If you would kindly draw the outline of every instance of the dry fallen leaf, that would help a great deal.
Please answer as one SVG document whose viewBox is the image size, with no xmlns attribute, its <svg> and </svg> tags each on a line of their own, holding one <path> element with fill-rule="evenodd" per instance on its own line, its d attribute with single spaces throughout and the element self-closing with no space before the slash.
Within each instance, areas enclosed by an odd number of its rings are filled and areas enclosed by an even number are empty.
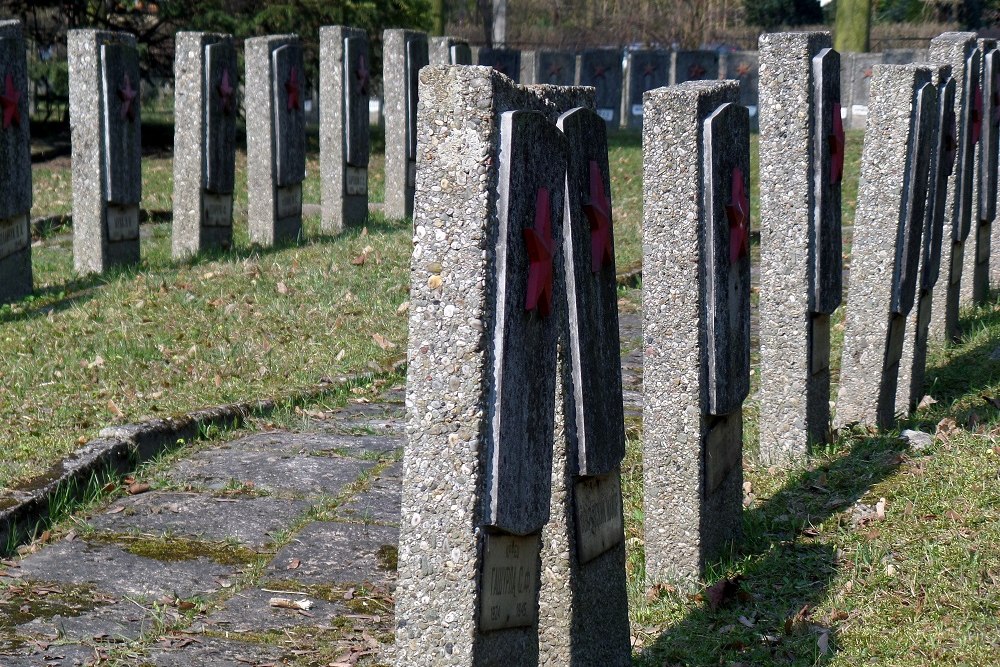
<svg viewBox="0 0 1000 667">
<path fill-rule="evenodd" d="M 300 559 L 295 558 L 291 559 L 286 567 L 286 569 L 290 570 L 299 568 L 301 564 Z"/>
<path fill-rule="evenodd" d="M 945 417 L 937 424 L 936 431 L 936 436 L 943 441 L 947 441 L 950 437 L 959 431 L 957 423 L 955 419 L 951 417 Z"/>
<path fill-rule="evenodd" d="M 150 488 L 149 484 L 145 483 L 134 483 L 129 485 L 127 489 L 128 494 L 132 495 L 136 495 L 148 492 Z"/>
<path fill-rule="evenodd" d="M 714 584 L 706 589 L 706 597 L 711 610 L 716 610 L 740 594 L 741 590 L 740 581 L 743 577 L 737 576 L 738 577 L 724 579 Z"/>
<path fill-rule="evenodd" d="M 382 349 L 387 351 L 393 349 L 397 347 L 397 345 L 383 336 L 377 333 L 372 335 L 372 338 L 377 345 Z"/>
<path fill-rule="evenodd" d="M 876 516 L 878 520 L 884 520 L 885 516 L 886 502 L 887 504 L 886 498 L 882 497 L 876 504 Z"/>
<path fill-rule="evenodd" d="M 109 399 L 107 403 L 107 407 L 110 412 L 115 416 L 120 418 L 124 416 L 123 412 L 117 405 L 113 400 Z"/>
<path fill-rule="evenodd" d="M 939 402 L 929 395 L 924 395 L 918 404 L 916 408 L 917 411 L 920 411 L 928 409 L 933 405 Z"/>
<path fill-rule="evenodd" d="M 405 313 L 409 310 L 410 306 L 410 301 L 405 301 L 397 308 L 396 313 L 401 315 Z"/>
</svg>

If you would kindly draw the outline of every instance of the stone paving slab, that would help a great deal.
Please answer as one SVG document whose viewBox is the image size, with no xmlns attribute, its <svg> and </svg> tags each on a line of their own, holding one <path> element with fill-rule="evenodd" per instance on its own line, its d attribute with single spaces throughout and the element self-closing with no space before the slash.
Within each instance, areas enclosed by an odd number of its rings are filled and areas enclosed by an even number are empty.
<svg viewBox="0 0 1000 667">
<path fill-rule="evenodd" d="M 296 593 L 274 590 L 251 589 L 242 592 L 227 600 L 222 609 L 211 614 L 202 621 L 195 624 L 191 629 L 197 632 L 211 631 L 216 633 L 229 632 L 238 634 L 261 633 L 271 630 L 280 630 L 302 627 L 330 627 L 338 616 L 350 614 L 350 609 L 343 605 L 316 598 L 303 593 Z M 271 598 L 283 598 L 294 601 L 307 600 L 313 604 L 310 608 L 302 611 L 270 606 Z"/>
<path fill-rule="evenodd" d="M 371 484 L 369 489 L 357 495 L 354 499 L 342 506 L 337 508 L 337 514 L 347 520 L 354 522 L 390 524 L 398 526 L 401 514 L 401 479 L 402 467 L 401 463 L 397 463 L 383 471 L 381 475 L 371 480 Z"/>
<path fill-rule="evenodd" d="M 135 640 L 143 634 L 152 630 L 156 625 L 156 616 L 151 608 L 125 600 L 84 612 L 79 615 L 67 615 L 57 614 L 49 618 L 37 618 L 16 628 L 19 634 L 53 640 L 57 639 L 83 643 L 95 641 L 102 642 L 114 642 Z"/>
<path fill-rule="evenodd" d="M 311 507 L 306 501 L 265 497 L 257 498 L 217 498 L 206 495 L 191 493 L 153 492 L 118 500 L 102 513 L 90 518 L 87 523 L 98 529 L 122 533 L 136 532 L 199 538 L 217 541 L 234 539 L 247 546 L 259 548 L 272 542 L 272 534 L 285 529 Z"/>
<path fill-rule="evenodd" d="M 0 665 L 7 667 L 75 667 L 95 664 L 98 655 L 93 647 L 71 644 L 51 645 L 44 648 L 38 648 L 19 655 L 0 655 Z"/>
<path fill-rule="evenodd" d="M 192 641 L 177 647 L 161 647 L 150 650 L 150 659 L 155 667 L 263 667 L 267 665 L 284 665 L 290 663 L 286 652 L 276 648 L 259 644 L 218 638 L 198 637 L 200 638 L 184 638 Z"/>
<path fill-rule="evenodd" d="M 279 580 L 293 580 L 303 584 L 354 584 L 367 583 L 383 584 L 395 581 L 395 567 L 398 532 L 396 527 L 333 522 L 316 522 L 306 526 L 291 543 L 282 548 L 267 567 L 265 576 Z M 288 564 L 298 560 L 298 567 L 289 571 Z"/>
<path fill-rule="evenodd" d="M 406 438 L 400 437 L 387 437 L 368 435 L 350 435 L 338 432 L 325 421 L 320 421 L 315 424 L 315 430 L 306 432 L 271 431 L 252 434 L 216 447 L 210 451 L 266 452 L 276 457 L 290 457 L 303 454 L 339 454 L 355 458 L 370 458 L 388 455 L 403 447 Z"/>
<path fill-rule="evenodd" d="M 221 565 L 203 557 L 181 561 L 161 561 L 134 555 L 113 544 L 90 543 L 82 539 L 54 543 L 23 559 L 20 564 L 19 575 L 24 579 L 75 584 L 91 584 L 99 591 L 146 600 L 156 600 L 168 594 L 184 599 L 214 593 L 237 573 L 235 567 Z"/>
</svg>

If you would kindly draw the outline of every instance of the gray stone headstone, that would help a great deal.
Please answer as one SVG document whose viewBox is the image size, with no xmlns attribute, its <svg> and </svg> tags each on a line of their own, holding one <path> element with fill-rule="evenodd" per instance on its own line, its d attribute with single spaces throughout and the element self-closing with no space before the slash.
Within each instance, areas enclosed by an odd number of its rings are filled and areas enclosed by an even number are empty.
<svg viewBox="0 0 1000 667">
<path fill-rule="evenodd" d="M 448 36 L 443 37 L 429 37 L 429 65 L 467 65 L 472 64 L 472 51 L 467 41 Z"/>
<path fill-rule="evenodd" d="M 758 51 L 735 51 L 724 54 L 721 58 L 723 73 L 721 78 L 728 79 L 734 79 L 740 81 L 740 103 L 748 108 L 752 128 L 757 126 L 759 122 L 758 110 L 759 100 L 759 78 Z"/>
<path fill-rule="evenodd" d="M 27 78 L 24 40 L 20 21 L 0 21 L 0 303 L 17 300 L 31 293 L 33 284 L 31 258 L 30 212 L 32 203 L 31 157 Z"/>
<path fill-rule="evenodd" d="M 933 288 L 939 277 L 942 238 L 944 227 L 948 180 L 953 167 L 955 136 L 954 101 L 956 89 L 950 66 L 934 66 L 933 72 L 938 101 L 933 146 L 930 159 L 928 189 L 921 243 L 920 268 L 915 306 L 907 318 L 897 384 L 896 414 L 907 414 L 915 408 L 923 395 L 928 336 L 932 306 Z"/>
<path fill-rule="evenodd" d="M 874 65 L 883 63 L 883 53 L 847 53 L 842 56 L 841 62 L 842 70 L 841 88 L 848 102 L 844 106 L 846 125 L 849 129 L 865 129 L 868 113 L 870 84 Z"/>
<path fill-rule="evenodd" d="M 518 49 L 500 48 L 483 48 L 479 50 L 477 64 L 479 65 L 492 67 L 501 73 L 506 75 L 515 82 L 520 82 L 521 64 L 521 53 Z"/>
<path fill-rule="evenodd" d="M 305 176 L 305 137 L 304 104 L 307 87 L 304 74 L 301 43 L 296 34 L 250 38 L 245 41 L 245 103 L 247 128 L 248 222 L 251 242 L 266 246 L 299 237 L 302 227 L 302 182 Z"/>
<path fill-rule="evenodd" d="M 210 248 L 229 248 L 232 242 L 233 196 L 235 181 L 236 126 L 239 82 L 236 51 L 230 35 L 198 32 L 180 32 L 176 34 L 175 63 L 175 112 L 172 250 L 174 258 L 183 258 Z"/>
<path fill-rule="evenodd" d="M 623 85 L 622 52 L 618 49 L 592 49 L 581 52 L 577 80 L 578 85 L 595 87 L 595 102 L 597 112 L 610 128 L 618 128 L 620 124 L 620 112 L 622 101 Z"/>
<path fill-rule="evenodd" d="M 848 297 L 835 424 L 838 428 L 857 423 L 887 428 L 893 425 L 898 376 L 903 349 L 906 318 L 914 304 L 932 150 L 938 113 L 935 68 L 928 65 L 876 65 L 873 72 L 867 133 L 882 140 L 865 142 L 852 248 L 851 277 Z"/>
<path fill-rule="evenodd" d="M 886 49 L 882 51 L 882 58 L 881 62 L 885 64 L 908 64 L 926 61 L 928 56 L 928 51 L 925 49 L 912 49 L 903 48 L 899 49 Z"/>
<path fill-rule="evenodd" d="M 322 227 L 325 232 L 338 233 L 346 226 L 364 225 L 368 218 L 368 171 L 370 144 L 368 109 L 371 90 L 371 75 L 368 37 L 364 30 L 340 26 L 325 26 L 320 29 L 320 114 L 320 164 L 323 206 Z"/>
<path fill-rule="evenodd" d="M 414 218 L 407 400 L 409 441 L 404 454 L 398 585 L 396 592 L 396 665 L 405 666 L 508 664 L 539 665 L 539 590 L 541 586 L 541 528 L 549 517 L 556 402 L 556 339 L 562 311 L 557 297 L 562 279 L 562 228 L 567 142 L 550 120 L 563 103 L 587 92 L 543 86 L 520 87 L 490 68 L 434 66 L 420 72 L 419 142 Z"/>
<path fill-rule="evenodd" d="M 690 51 L 677 51 L 672 53 L 672 63 L 671 84 L 674 85 L 688 81 L 713 80 L 719 79 L 719 56 L 717 52 L 712 50 L 694 50 Z"/>
<path fill-rule="evenodd" d="M 385 103 L 386 140 L 385 159 L 385 215 L 390 218 L 408 218 L 412 216 L 416 166 L 416 121 L 418 94 L 418 75 L 420 68 L 428 64 L 428 45 L 426 33 L 394 29 L 383 31 L 383 83 Z"/>
<path fill-rule="evenodd" d="M 842 121 L 839 54 L 831 48 L 831 35 L 825 32 L 769 33 L 760 37 L 761 126 L 760 131 L 761 242 L 760 249 L 760 315 L 761 325 L 760 457 L 771 465 L 804 459 L 812 446 L 827 442 L 830 423 L 830 316 L 840 303 L 842 294 L 841 191 L 845 139 Z"/>
<path fill-rule="evenodd" d="M 642 128 L 642 103 L 643 95 L 646 91 L 669 85 L 671 57 L 670 52 L 655 50 L 638 50 L 627 53 L 625 64 L 625 94 L 623 98 L 622 124 L 627 127 Z"/>
<path fill-rule="evenodd" d="M 523 51 L 521 55 L 521 83 L 528 84 L 546 84 L 564 86 L 573 86 L 576 72 L 576 56 L 570 52 L 546 50 L 538 50 L 536 51 Z"/>
<path fill-rule="evenodd" d="M 979 82 L 980 61 L 975 32 L 946 32 L 931 40 L 929 55 L 931 62 L 951 66 L 956 85 L 954 109 L 955 127 L 954 165 L 948 180 L 945 208 L 946 214 L 941 248 L 940 267 L 942 278 L 935 284 L 929 336 L 933 339 L 955 341 L 960 335 L 958 322 L 962 272 L 964 260 L 965 241 L 968 236 L 972 214 L 972 189 L 974 177 L 973 167 L 975 154 L 972 143 L 971 102 Z"/>
<path fill-rule="evenodd" d="M 73 180 L 73 234 L 74 268 L 80 274 L 103 272 L 112 265 L 139 262 L 139 204 L 141 196 L 140 145 L 141 126 L 138 57 L 134 36 L 128 33 L 91 30 L 72 30 L 68 34 Z"/>
<path fill-rule="evenodd" d="M 972 113 L 972 122 L 977 129 L 973 133 L 975 157 L 973 167 L 970 230 L 963 255 L 963 276 L 961 284 L 960 305 L 985 303 L 989 294 L 989 260 L 991 252 L 992 227 L 996 214 L 997 166 L 998 133 L 996 124 L 997 114 L 993 106 L 997 98 L 993 90 L 1000 65 L 1000 54 L 993 39 L 978 39 L 978 49 L 980 57 L 979 85 L 973 98 Z"/>
<path fill-rule="evenodd" d="M 738 105 L 739 87 L 735 81 L 691 82 L 647 92 L 644 98 L 643 152 L 644 156 L 643 303 L 658 305 L 643 309 L 643 458 L 646 570 L 649 581 L 672 581 L 687 587 L 695 586 L 707 563 L 740 536 L 742 509 L 742 403 L 749 385 L 749 121 L 747 109 Z"/>
</svg>

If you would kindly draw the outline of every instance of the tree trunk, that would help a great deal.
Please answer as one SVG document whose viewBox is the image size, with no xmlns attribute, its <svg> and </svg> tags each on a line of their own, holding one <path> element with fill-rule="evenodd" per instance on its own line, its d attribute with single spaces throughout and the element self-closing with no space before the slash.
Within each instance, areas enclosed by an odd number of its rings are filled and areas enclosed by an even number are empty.
<svg viewBox="0 0 1000 667">
<path fill-rule="evenodd" d="M 840 53 L 851 52 L 866 52 L 870 49 L 871 0 L 837 0 L 837 8 L 835 28 L 835 47 Z"/>
<path fill-rule="evenodd" d="M 433 35 L 443 36 L 445 32 L 447 20 L 447 10 L 445 0 L 432 0 L 431 7 L 432 22 L 431 31 Z"/>
</svg>

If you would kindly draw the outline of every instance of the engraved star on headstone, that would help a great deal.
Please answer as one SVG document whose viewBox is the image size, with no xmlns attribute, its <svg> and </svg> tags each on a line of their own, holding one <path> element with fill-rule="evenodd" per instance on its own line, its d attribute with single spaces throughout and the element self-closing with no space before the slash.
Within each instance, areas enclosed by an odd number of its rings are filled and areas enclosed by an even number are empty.
<svg viewBox="0 0 1000 667">
<path fill-rule="evenodd" d="M 744 177 L 741 169 L 737 167 L 732 170 L 731 181 L 731 190 L 730 201 L 725 207 L 725 212 L 729 223 L 730 239 L 730 251 L 729 255 L 730 263 L 734 264 L 749 253 L 749 198 L 744 186 Z"/>
<path fill-rule="evenodd" d="M 20 107 L 19 103 L 21 94 L 15 87 L 12 74 L 7 72 L 5 79 L 4 92 L 0 96 L 0 107 L 2 107 L 3 119 L 3 129 L 9 128 L 11 124 L 20 125 Z"/>
<path fill-rule="evenodd" d="M 365 55 L 362 52 L 358 57 L 358 63 L 355 71 L 355 75 L 358 81 L 359 91 L 360 95 L 369 95 L 370 85 L 370 71 L 368 67 Z"/>
<path fill-rule="evenodd" d="M 739 77 L 743 77 L 747 76 L 750 72 L 751 68 L 750 64 L 744 61 L 740 63 L 737 67 L 736 71 Z"/>
<path fill-rule="evenodd" d="M 972 144 L 978 143 L 981 133 L 983 117 L 983 96 L 981 86 L 977 86 L 973 94 L 972 106 L 970 112 L 970 133 Z"/>
<path fill-rule="evenodd" d="M 583 210 L 590 223 L 592 272 L 596 273 L 613 261 L 611 231 L 611 207 L 605 192 L 603 178 L 599 165 L 594 159 L 589 162 L 590 172 L 590 202 L 584 205 Z"/>
<path fill-rule="evenodd" d="M 123 83 L 118 89 L 117 94 L 121 102 L 120 115 L 122 119 L 128 119 L 131 123 L 135 118 L 135 107 L 137 94 L 136 90 L 132 88 L 132 84 L 127 71 L 123 77 Z"/>
<path fill-rule="evenodd" d="M 555 79 L 560 76 L 563 69 L 562 64 L 554 63 L 550 65 L 548 70 L 548 74 L 550 81 Z"/>
<path fill-rule="evenodd" d="M 301 110 L 302 107 L 300 97 L 300 85 L 298 79 L 298 67 L 292 66 L 289 73 L 289 78 L 285 85 L 287 96 L 286 108 L 288 111 L 297 110 Z"/>
<path fill-rule="evenodd" d="M 595 65 L 593 69 L 593 78 L 604 78 L 608 68 L 602 65 Z"/>
<path fill-rule="evenodd" d="M 550 195 L 547 188 L 542 187 L 537 190 L 534 228 L 523 228 L 523 235 L 529 259 L 529 269 L 525 303 L 525 311 L 537 310 L 543 318 L 551 313 L 553 301 L 553 265 L 554 243 L 551 227 L 551 214 Z"/>
<path fill-rule="evenodd" d="M 698 80 L 706 74 L 707 70 L 700 65 L 702 64 L 695 62 L 689 67 L 688 71 L 689 79 L 692 80 Z"/>
<path fill-rule="evenodd" d="M 873 68 L 871 67 L 867 67 L 863 72 L 863 78 L 871 78 L 873 75 Z"/>
<path fill-rule="evenodd" d="M 846 141 L 841 112 L 841 105 L 838 101 L 832 104 L 832 131 L 828 138 L 831 165 L 830 168 L 830 183 L 835 185 L 841 182 L 843 177 Z"/>
<path fill-rule="evenodd" d="M 655 73 L 657 69 L 654 63 L 646 63 L 643 70 L 643 76 L 647 76 L 652 77 Z"/>
<path fill-rule="evenodd" d="M 221 101 L 221 112 L 229 116 L 233 111 L 233 102 L 235 90 L 230 81 L 229 69 L 227 66 L 223 71 L 221 79 L 217 87 L 217 91 Z"/>
</svg>

